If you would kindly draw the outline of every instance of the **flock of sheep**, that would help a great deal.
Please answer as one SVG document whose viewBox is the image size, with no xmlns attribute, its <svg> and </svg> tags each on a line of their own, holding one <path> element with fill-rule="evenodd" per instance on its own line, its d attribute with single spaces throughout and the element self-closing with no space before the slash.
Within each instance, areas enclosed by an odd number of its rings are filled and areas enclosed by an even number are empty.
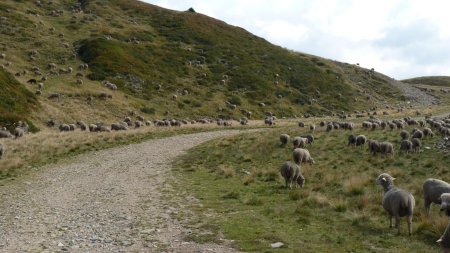
<svg viewBox="0 0 450 253">
<path fill-rule="evenodd" d="M 419 153 L 422 139 L 435 136 L 432 128 L 439 132 L 444 139 L 450 137 L 450 115 L 443 119 L 431 118 L 418 121 L 410 118 L 398 119 L 390 121 L 384 121 L 372 118 L 362 123 L 362 128 L 367 130 L 384 129 L 388 128 L 392 130 L 397 128 L 401 129 L 400 134 L 401 141 L 400 146 L 400 151 L 408 153 L 413 152 Z M 395 217 L 395 226 L 397 229 L 397 234 L 400 234 L 400 217 L 407 217 L 408 229 L 410 236 L 412 232 L 412 221 L 415 204 L 415 197 L 408 191 L 393 186 L 395 178 L 386 173 L 382 173 L 376 178 L 375 182 L 383 187 L 384 193 L 382 204 L 389 216 L 390 227 L 392 227 L 392 218 Z M 315 162 L 306 147 L 313 144 L 314 138 L 315 125 L 310 125 L 311 134 L 295 137 L 292 140 L 294 150 L 292 154 L 293 161 L 287 161 L 280 168 L 280 174 L 285 179 L 285 188 L 299 187 L 303 187 L 305 183 L 305 178 L 302 174 L 301 167 L 303 163 L 307 163 L 314 164 Z M 432 203 L 440 204 L 442 209 L 447 211 L 446 213 L 450 218 L 450 184 L 444 181 L 438 179 L 428 178 L 423 184 L 423 188 L 424 206 L 426 214 L 430 216 L 430 207 Z M 363 148 L 367 144 L 369 152 L 373 154 L 380 153 L 384 155 L 394 155 L 394 146 L 392 143 L 385 141 L 380 142 L 372 139 L 368 140 L 365 135 L 358 135 L 350 134 L 348 137 L 348 146 L 359 147 Z M 323 121 L 319 124 L 328 132 L 338 129 L 354 130 L 355 126 L 353 122 L 325 122 Z M 450 223 L 445 232 L 438 241 L 441 245 L 445 252 L 450 252 Z M 282 146 L 288 145 L 290 138 L 289 134 L 283 133 L 279 137 Z M 414 128 L 411 133 L 403 129 L 408 125 L 422 127 L 424 129 Z M 299 127 L 305 127 L 304 122 L 299 122 Z M 426 127 L 427 122 L 430 127 Z"/>
</svg>

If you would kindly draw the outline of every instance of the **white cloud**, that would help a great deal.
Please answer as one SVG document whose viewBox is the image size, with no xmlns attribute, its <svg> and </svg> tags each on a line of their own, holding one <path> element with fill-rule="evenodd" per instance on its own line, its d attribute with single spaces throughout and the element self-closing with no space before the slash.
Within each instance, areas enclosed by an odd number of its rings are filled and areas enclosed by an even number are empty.
<svg viewBox="0 0 450 253">
<path fill-rule="evenodd" d="M 186 10 L 191 6 L 198 12 L 223 20 L 227 23 L 241 27 L 275 44 L 294 50 L 317 55 L 335 60 L 352 63 L 358 62 L 365 67 L 372 68 L 398 79 L 426 75 L 450 75 L 450 31 L 447 27 L 450 22 L 450 17 L 448 13 L 450 2 L 443 0 L 380 0 L 376 1 L 368 0 L 321 0 L 317 1 L 297 0 L 285 0 L 281 1 L 267 0 L 218 0 L 212 1 L 190 0 L 179 1 L 173 0 L 144 0 L 147 2 L 167 8 L 179 10 Z"/>
</svg>

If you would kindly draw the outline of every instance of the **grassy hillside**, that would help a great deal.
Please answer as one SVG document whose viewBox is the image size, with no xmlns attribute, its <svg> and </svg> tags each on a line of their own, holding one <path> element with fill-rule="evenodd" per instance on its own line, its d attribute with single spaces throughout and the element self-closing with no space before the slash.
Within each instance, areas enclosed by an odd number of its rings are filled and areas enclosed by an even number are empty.
<svg viewBox="0 0 450 253">
<path fill-rule="evenodd" d="M 445 86 L 450 87 L 450 77 L 448 76 L 427 76 L 423 77 L 419 77 L 408 79 L 402 80 L 402 82 L 413 84 L 421 84 L 437 86 Z"/>
<path fill-rule="evenodd" d="M 440 178 L 448 181 L 448 165 L 450 158 L 448 154 L 437 152 L 432 146 L 439 137 L 423 140 L 423 145 L 432 149 L 425 149 L 419 154 L 403 154 L 398 151 L 400 142 L 399 131 L 366 131 L 358 129 L 353 133 L 366 135 L 370 139 L 393 142 L 397 153 L 392 157 L 373 156 L 365 149 L 347 147 L 347 137 L 351 132 L 335 131 L 327 133 L 320 128 L 315 134 L 317 139 L 313 146 L 308 147 L 317 164 L 301 166 L 306 180 L 304 188 L 286 190 L 278 168 L 286 161 L 291 160 L 292 148 L 291 141 L 287 147 L 280 146 L 279 137 L 280 133 L 287 133 L 292 137 L 305 133 L 297 127 L 276 129 L 212 141 L 191 150 L 176 166 L 174 173 L 180 177 L 180 186 L 199 199 L 200 203 L 192 203 L 193 214 L 188 212 L 177 215 L 182 219 L 191 219 L 195 232 L 191 239 L 198 241 L 216 241 L 223 234 L 229 239 L 234 240 L 236 247 L 251 252 L 431 252 L 439 252 L 439 246 L 435 242 L 443 232 L 448 222 L 447 217 L 440 213 L 437 206 L 432 206 L 432 218 L 428 219 L 422 214 L 423 200 L 421 187 L 424 180 L 429 177 Z M 375 178 L 384 171 L 396 177 L 395 185 L 413 192 L 416 200 L 416 207 L 413 222 L 413 236 L 407 236 L 406 220 L 402 217 L 401 224 L 402 235 L 396 236 L 396 229 L 390 229 L 387 216 L 381 205 L 383 189 L 375 183 Z M 276 250 L 271 249 L 270 243 L 283 242 L 285 246 Z"/>
<path fill-rule="evenodd" d="M 14 129 L 10 122 L 16 122 L 20 120 L 27 120 L 34 111 L 38 110 L 39 107 L 37 99 L 33 93 L 26 89 L 24 85 L 20 83 L 10 74 L 0 68 L 0 125 L 9 128 L 10 130 Z M 34 127 L 32 130 L 36 130 Z"/>
<path fill-rule="evenodd" d="M 255 117 L 262 117 L 267 110 L 281 117 L 289 117 L 306 113 L 315 115 L 330 114 L 337 111 L 352 111 L 402 103 L 405 99 L 399 90 L 390 85 L 391 79 L 378 73 L 352 65 L 333 61 L 306 54 L 293 52 L 274 45 L 239 28 L 198 13 L 173 11 L 132 0 L 65 0 L 43 1 L 39 6 L 33 1 L 4 0 L 0 4 L 1 23 L 0 30 L 0 52 L 7 56 L 0 61 L 9 73 L 28 71 L 16 78 L 23 84 L 30 78 L 41 78 L 34 74 L 33 67 L 40 68 L 42 75 L 48 77 L 41 95 L 38 99 L 42 106 L 32 117 L 40 125 L 50 117 L 67 122 L 82 120 L 90 122 L 119 120 L 130 111 L 136 111 L 148 118 L 168 117 L 173 118 L 189 117 L 194 118 L 206 116 L 239 118 L 247 111 L 252 111 Z M 103 86 L 101 82 L 107 80 L 118 85 L 118 91 L 112 91 Z M 75 72 L 81 72 L 82 85 L 76 83 Z M 80 63 L 89 63 L 90 69 L 78 70 Z M 112 99 L 100 99 L 101 92 L 112 95 Z M 48 99 L 49 95 L 55 93 L 62 94 L 58 99 Z M 56 69 L 52 70 L 47 67 L 50 62 L 56 64 Z M 28 89 L 33 92 L 37 88 L 27 84 Z M 91 104 L 86 101 L 88 97 L 94 98 Z M 68 68 L 75 70 L 69 74 Z"/>
</svg>

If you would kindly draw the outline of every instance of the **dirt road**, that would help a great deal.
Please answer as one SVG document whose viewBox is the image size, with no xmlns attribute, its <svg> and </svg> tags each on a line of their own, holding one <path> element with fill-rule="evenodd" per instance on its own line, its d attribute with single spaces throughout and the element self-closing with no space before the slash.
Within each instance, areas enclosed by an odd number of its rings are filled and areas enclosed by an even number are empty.
<svg viewBox="0 0 450 253">
<path fill-rule="evenodd" d="M 189 148 L 211 139 L 238 134 L 238 130 L 199 133 L 152 140 L 141 143 L 81 155 L 64 162 L 39 168 L 29 175 L 10 182 L 4 182 L 0 187 L 0 252 L 168 252 L 236 252 L 227 245 L 226 239 L 222 245 L 212 244 L 198 244 L 184 240 L 185 235 L 191 232 L 170 216 L 184 205 L 176 206 L 169 204 L 163 192 L 170 189 L 170 162 Z"/>
</svg>

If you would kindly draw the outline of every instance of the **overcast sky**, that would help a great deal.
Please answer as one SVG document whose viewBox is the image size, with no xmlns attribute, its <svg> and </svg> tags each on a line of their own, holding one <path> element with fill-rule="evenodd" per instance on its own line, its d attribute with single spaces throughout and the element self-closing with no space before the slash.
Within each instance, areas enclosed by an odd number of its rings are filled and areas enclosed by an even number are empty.
<svg viewBox="0 0 450 253">
<path fill-rule="evenodd" d="M 229 24 L 241 27 L 256 35 L 264 38 L 274 44 L 297 51 L 316 55 L 335 60 L 351 63 L 359 63 L 364 67 L 371 68 L 397 79 L 430 75 L 450 75 L 450 1 L 423 0 L 278 0 L 143 0 L 165 8 L 183 11 L 192 7 L 198 12 L 224 21 Z"/>
</svg>

